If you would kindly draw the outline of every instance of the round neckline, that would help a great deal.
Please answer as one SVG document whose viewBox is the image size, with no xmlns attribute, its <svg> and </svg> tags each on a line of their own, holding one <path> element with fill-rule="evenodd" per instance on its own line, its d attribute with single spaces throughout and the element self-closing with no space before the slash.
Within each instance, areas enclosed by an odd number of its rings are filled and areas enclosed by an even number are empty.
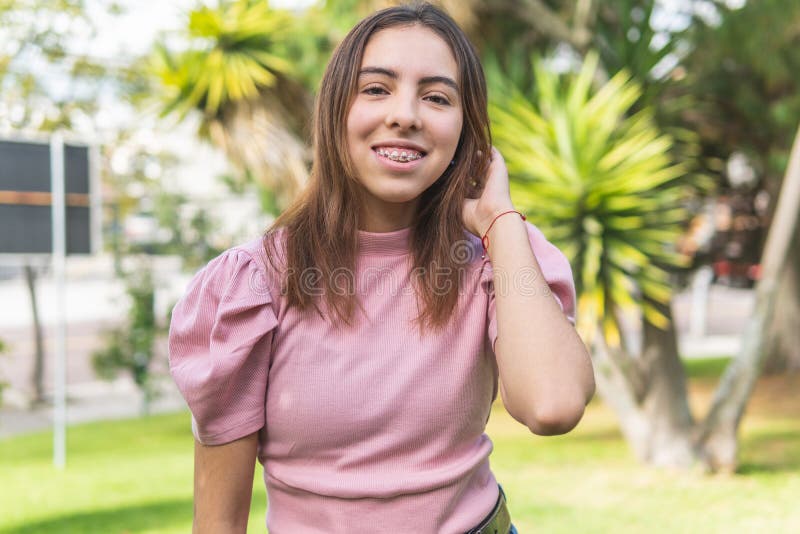
<svg viewBox="0 0 800 534">
<path fill-rule="evenodd" d="M 411 233 L 413 227 L 408 227 L 386 232 L 371 232 L 359 229 L 357 232 L 359 254 L 374 255 L 396 255 L 409 254 L 411 251 L 409 240 Z"/>
</svg>

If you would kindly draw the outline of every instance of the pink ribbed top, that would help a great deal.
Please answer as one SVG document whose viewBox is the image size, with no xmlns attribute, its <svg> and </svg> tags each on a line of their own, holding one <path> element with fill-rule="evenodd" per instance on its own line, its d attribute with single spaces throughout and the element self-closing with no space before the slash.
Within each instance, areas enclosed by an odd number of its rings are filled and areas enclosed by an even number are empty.
<svg viewBox="0 0 800 534">
<path fill-rule="evenodd" d="M 491 263 L 480 259 L 481 241 L 469 233 L 453 250 L 468 262 L 457 308 L 443 333 L 421 336 L 411 322 L 418 312 L 411 279 L 410 228 L 387 233 L 360 232 L 355 292 L 363 308 L 350 327 L 335 326 L 315 313 L 288 309 L 259 240 L 226 251 L 196 274 L 173 313 L 169 339 L 170 369 L 191 410 L 194 434 L 203 444 L 224 444 L 259 430 L 258 459 L 262 463 L 269 502 L 266 525 L 272 534 L 334 534 L 338 532 L 400 533 L 462 533 L 474 526 L 492 509 L 499 491 L 488 462 L 492 444 L 484 430 L 497 389 L 497 370 L 492 348 L 497 335 Z M 574 286 L 568 261 L 534 226 L 527 224 L 532 247 L 550 287 L 568 318 L 574 319 Z"/>
</svg>

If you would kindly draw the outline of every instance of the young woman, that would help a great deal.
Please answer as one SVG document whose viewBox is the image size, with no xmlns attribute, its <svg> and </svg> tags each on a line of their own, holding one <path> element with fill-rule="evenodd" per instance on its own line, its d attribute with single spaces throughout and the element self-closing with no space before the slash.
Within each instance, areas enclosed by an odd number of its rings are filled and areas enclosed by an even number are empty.
<svg viewBox="0 0 800 534">
<path fill-rule="evenodd" d="M 171 371 L 191 410 L 195 438 L 195 533 L 246 532 L 255 458 L 263 465 L 269 501 L 267 524 L 271 534 L 515 532 L 488 460 L 492 445 L 484 430 L 498 386 L 508 412 L 537 435 L 565 434 L 577 424 L 595 388 L 590 358 L 574 329 L 574 287 L 567 259 L 513 208 L 504 161 L 490 143 L 484 76 L 477 55 L 464 34 L 447 15 L 427 4 L 383 10 L 358 23 L 334 53 L 321 84 L 315 116 L 315 156 L 311 183 L 301 197 L 260 240 L 226 251 L 196 275 L 173 313 L 169 342 Z"/>
</svg>

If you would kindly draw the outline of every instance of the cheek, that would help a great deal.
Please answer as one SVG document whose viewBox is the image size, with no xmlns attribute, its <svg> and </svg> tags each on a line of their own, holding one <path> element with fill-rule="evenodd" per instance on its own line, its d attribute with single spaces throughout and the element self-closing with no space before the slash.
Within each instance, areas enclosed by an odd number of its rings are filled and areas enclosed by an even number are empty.
<svg viewBox="0 0 800 534">
<path fill-rule="evenodd" d="M 346 129 L 346 136 L 348 140 L 355 138 L 355 133 L 358 128 L 357 116 L 354 115 L 353 110 L 347 115 Z"/>
<path fill-rule="evenodd" d="M 357 139 L 366 135 L 370 132 L 373 127 L 374 120 L 367 111 L 357 103 L 354 103 L 349 112 L 347 118 L 347 137 L 351 139 Z"/>
<path fill-rule="evenodd" d="M 361 135 L 359 132 L 359 126 L 358 117 L 351 112 L 347 117 L 345 143 L 346 141 L 347 159 L 354 163 L 354 162 L 358 161 L 357 155 L 360 144 Z"/>
<path fill-rule="evenodd" d="M 463 123 L 461 116 L 451 117 L 450 121 L 443 121 L 439 122 L 436 131 L 436 135 L 442 145 L 453 149 L 454 151 L 457 146 L 461 135 Z"/>
</svg>

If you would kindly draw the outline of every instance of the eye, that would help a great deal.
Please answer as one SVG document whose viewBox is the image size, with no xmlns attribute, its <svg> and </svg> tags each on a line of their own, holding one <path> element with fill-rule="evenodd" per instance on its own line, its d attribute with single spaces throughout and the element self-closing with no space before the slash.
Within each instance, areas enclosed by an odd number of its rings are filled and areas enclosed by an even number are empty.
<svg viewBox="0 0 800 534">
<path fill-rule="evenodd" d="M 387 94 L 387 91 L 382 87 L 378 85 L 372 85 L 368 86 L 362 90 L 363 93 L 369 95 L 376 95 Z"/>
<path fill-rule="evenodd" d="M 428 100 L 436 104 L 446 106 L 450 105 L 449 99 L 442 95 L 435 94 L 424 97 Z"/>
</svg>

